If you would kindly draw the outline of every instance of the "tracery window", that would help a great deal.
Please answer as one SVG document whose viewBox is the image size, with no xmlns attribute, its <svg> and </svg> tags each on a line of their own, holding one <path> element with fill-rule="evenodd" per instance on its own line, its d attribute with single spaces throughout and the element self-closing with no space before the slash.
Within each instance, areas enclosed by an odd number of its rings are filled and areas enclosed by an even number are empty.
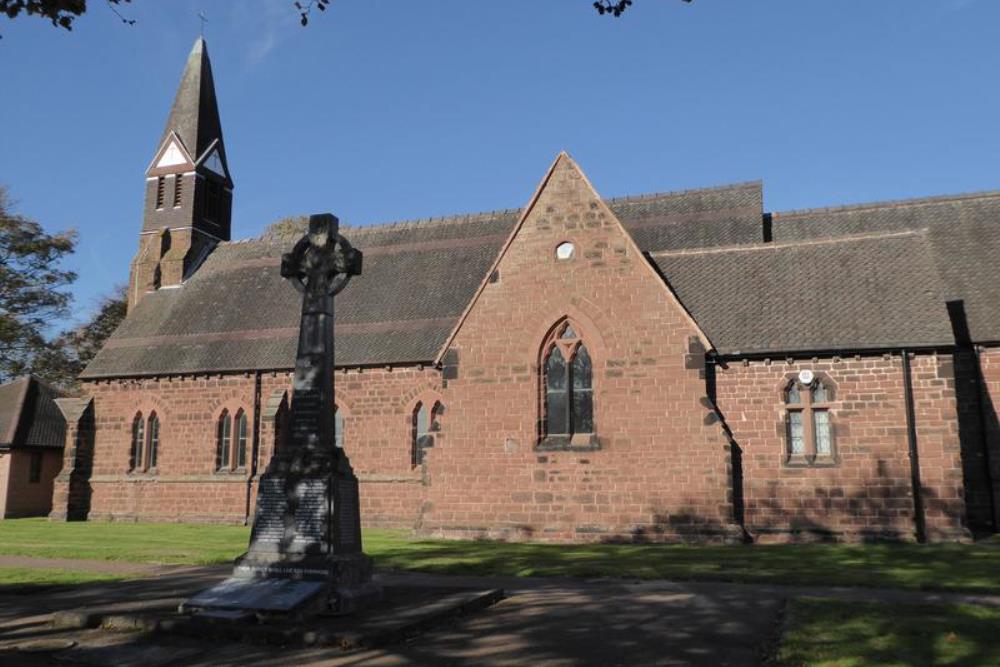
<svg viewBox="0 0 1000 667">
<path fill-rule="evenodd" d="M 833 400 L 832 386 L 822 378 L 817 378 L 805 385 L 798 377 L 790 380 L 784 392 L 787 438 L 786 460 L 790 463 L 830 463 L 834 458 L 833 425 L 830 412 Z"/>
<path fill-rule="evenodd" d="M 129 471 L 136 471 L 140 469 L 142 465 L 145 439 L 145 424 L 142 413 L 138 412 L 133 419 L 129 466 Z"/>
<path fill-rule="evenodd" d="M 550 444 L 590 444 L 594 431 L 592 360 L 589 351 L 572 324 L 568 322 L 558 330 L 558 334 L 548 345 L 543 361 L 542 373 L 544 377 L 544 428 L 543 439 Z"/>
<path fill-rule="evenodd" d="M 413 413 L 413 423 L 411 447 L 411 466 L 416 467 L 423 463 L 426 450 L 434 446 L 434 432 L 439 431 L 438 419 L 443 408 L 440 402 L 436 402 L 430 407 L 424 402 L 419 402 L 415 407 Z"/>
</svg>

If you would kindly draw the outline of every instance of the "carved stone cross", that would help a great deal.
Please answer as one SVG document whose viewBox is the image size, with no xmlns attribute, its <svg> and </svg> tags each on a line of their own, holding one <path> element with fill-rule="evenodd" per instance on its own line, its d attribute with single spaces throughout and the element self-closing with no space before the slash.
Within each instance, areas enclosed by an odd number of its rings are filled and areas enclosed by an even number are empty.
<svg viewBox="0 0 1000 667">
<path fill-rule="evenodd" d="M 310 216 L 308 233 L 282 258 L 281 275 L 303 294 L 300 329 L 294 378 L 289 441 L 293 458 L 316 453 L 331 454 L 334 450 L 334 394 L 333 390 L 334 350 L 333 346 L 334 296 L 344 288 L 353 276 L 361 274 L 362 253 L 354 248 L 338 231 L 338 219 L 329 213 Z"/>
</svg>

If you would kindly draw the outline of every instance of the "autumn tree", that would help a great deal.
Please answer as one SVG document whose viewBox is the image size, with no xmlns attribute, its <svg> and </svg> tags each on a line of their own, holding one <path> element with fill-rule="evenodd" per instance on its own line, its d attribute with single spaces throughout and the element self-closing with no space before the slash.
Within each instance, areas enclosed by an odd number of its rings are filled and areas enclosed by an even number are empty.
<svg viewBox="0 0 1000 667">
<path fill-rule="evenodd" d="M 67 314 L 71 296 L 65 289 L 75 280 L 76 274 L 60 267 L 61 260 L 75 249 L 76 235 L 74 230 L 50 235 L 38 223 L 12 212 L 13 205 L 5 188 L 0 185 L 0 382 L 30 371 L 38 357 L 47 350 L 45 331 L 51 324 Z"/>
</svg>

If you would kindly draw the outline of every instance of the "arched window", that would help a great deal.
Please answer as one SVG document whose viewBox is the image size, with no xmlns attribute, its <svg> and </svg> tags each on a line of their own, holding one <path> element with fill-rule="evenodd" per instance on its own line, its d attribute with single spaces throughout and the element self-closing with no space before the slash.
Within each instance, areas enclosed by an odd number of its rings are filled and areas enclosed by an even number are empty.
<svg viewBox="0 0 1000 667">
<path fill-rule="evenodd" d="M 239 469 L 245 469 L 247 460 L 247 445 L 248 423 L 246 412 L 240 409 L 236 416 L 236 458 L 235 467 Z"/>
<path fill-rule="evenodd" d="M 160 432 L 160 423 L 157 414 L 154 412 L 150 414 L 148 422 L 147 459 L 145 469 L 153 469 L 157 467 L 158 452 Z"/>
<path fill-rule="evenodd" d="M 130 471 L 135 471 L 141 469 L 143 458 L 143 453 L 145 438 L 145 423 L 141 412 L 138 412 L 133 419 L 129 467 Z"/>
<path fill-rule="evenodd" d="M 344 445 L 344 420 L 343 415 L 338 406 L 334 405 L 334 444 L 336 448 L 342 449 Z"/>
<path fill-rule="evenodd" d="M 231 420 L 228 410 L 224 409 L 219 418 L 217 432 L 216 469 L 221 470 L 228 469 L 230 465 L 231 445 L 231 431 L 232 427 Z"/>
<path fill-rule="evenodd" d="M 784 399 L 786 415 L 787 447 L 787 461 L 791 463 L 830 463 L 834 457 L 833 428 L 830 411 L 833 399 L 832 385 L 822 378 L 818 378 L 805 385 L 799 378 L 793 378 L 788 383 L 784 392 Z"/>
<path fill-rule="evenodd" d="M 415 406 L 413 414 L 413 424 L 411 450 L 411 465 L 415 467 L 423 463 L 426 450 L 434 446 L 434 432 L 438 431 L 440 427 L 438 421 L 443 408 L 440 402 L 436 402 L 430 407 L 424 402 L 420 402 Z"/>
<path fill-rule="evenodd" d="M 559 329 L 555 338 L 550 342 L 543 362 L 544 390 L 544 439 L 551 444 L 589 444 L 594 432 L 593 382 L 592 359 L 586 346 L 571 323 L 567 323 Z"/>
</svg>

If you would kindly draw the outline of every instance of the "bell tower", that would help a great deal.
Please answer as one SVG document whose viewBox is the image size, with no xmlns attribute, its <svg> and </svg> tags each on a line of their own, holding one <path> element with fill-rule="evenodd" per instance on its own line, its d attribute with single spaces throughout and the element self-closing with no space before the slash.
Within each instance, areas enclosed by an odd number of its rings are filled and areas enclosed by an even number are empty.
<svg viewBox="0 0 1000 667">
<path fill-rule="evenodd" d="M 166 288 L 177 287 L 193 273 L 218 242 L 230 240 L 233 181 L 229 172 L 209 57 L 204 39 L 199 37 L 192 48 L 165 127 L 154 156 L 146 172 L 145 204 L 138 252 L 132 262 L 128 299 L 129 310 L 147 293 Z"/>
</svg>

